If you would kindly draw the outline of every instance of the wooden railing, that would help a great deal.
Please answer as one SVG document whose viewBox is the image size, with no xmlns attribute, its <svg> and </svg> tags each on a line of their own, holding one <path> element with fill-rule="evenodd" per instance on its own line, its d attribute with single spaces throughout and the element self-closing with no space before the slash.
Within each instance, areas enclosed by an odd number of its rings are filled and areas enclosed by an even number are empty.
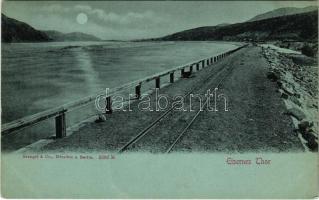
<svg viewBox="0 0 319 200">
<path fill-rule="evenodd" d="M 66 136 L 66 113 L 74 109 L 87 104 L 95 100 L 97 95 L 96 94 L 73 102 L 51 109 L 32 115 L 4 124 L 1 127 L 2 136 L 10 135 L 9 134 L 22 129 L 36 124 L 40 122 L 51 118 L 55 118 L 56 138 L 61 138 Z M 179 66 L 169 70 L 159 73 L 150 76 L 142 79 L 125 84 L 110 90 L 106 99 L 106 109 L 111 112 L 112 106 L 111 97 L 116 93 L 122 90 L 135 87 L 136 98 L 141 96 L 141 89 L 142 83 L 149 82 L 155 80 L 155 88 L 160 88 L 160 78 L 164 76 L 169 75 L 170 79 L 170 83 L 174 83 L 174 73 L 180 70 L 182 78 L 184 76 L 186 68 L 189 67 L 189 73 L 193 72 L 193 66 L 195 66 L 197 71 L 200 70 L 200 66 L 203 68 L 216 62 L 234 52 L 248 45 L 247 44 L 215 56 L 199 60 Z"/>
</svg>

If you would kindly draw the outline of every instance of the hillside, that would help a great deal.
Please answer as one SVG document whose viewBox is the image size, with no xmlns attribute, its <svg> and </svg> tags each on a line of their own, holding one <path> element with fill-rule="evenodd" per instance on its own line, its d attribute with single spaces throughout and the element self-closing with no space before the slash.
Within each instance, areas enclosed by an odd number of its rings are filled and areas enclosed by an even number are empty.
<svg viewBox="0 0 319 200">
<path fill-rule="evenodd" d="M 37 30 L 31 26 L 26 23 L 8 17 L 1 13 L 2 18 L 1 19 L 2 25 L 1 23 L 2 33 L 2 42 L 6 43 L 23 42 L 44 42 L 67 41 L 100 41 L 101 39 L 91 35 L 79 32 L 66 33 L 62 33 L 57 31 L 47 31 Z"/>
<path fill-rule="evenodd" d="M 46 35 L 46 34 L 41 31 L 35 29 L 31 26 L 25 23 L 8 17 L 3 14 L 1 14 L 1 22 L 2 22 L 1 26 L 2 30 L 2 34 L 1 39 L 2 37 L 2 42 L 47 42 L 52 40 Z"/>
<path fill-rule="evenodd" d="M 239 23 L 226 26 L 213 26 L 201 27 L 180 32 L 176 33 L 160 38 L 156 38 L 151 40 L 165 41 L 174 40 L 219 40 L 246 41 L 283 40 L 304 41 L 313 40 L 317 40 L 318 36 L 318 15 L 317 11 L 313 11 L 315 12 L 311 12 L 293 15 L 284 16 L 256 21 Z"/>
<path fill-rule="evenodd" d="M 247 21 L 256 21 L 266 19 L 283 16 L 304 13 L 318 10 L 318 7 L 314 6 L 307 6 L 309 7 L 300 8 L 292 7 L 288 7 L 276 9 L 272 11 L 267 12 L 256 16 L 249 20 Z"/>
<path fill-rule="evenodd" d="M 66 33 L 62 33 L 57 31 L 53 31 L 52 30 L 48 31 L 42 31 L 44 32 L 54 41 L 100 41 L 101 39 L 96 37 L 92 35 L 87 34 L 79 32 Z"/>
</svg>

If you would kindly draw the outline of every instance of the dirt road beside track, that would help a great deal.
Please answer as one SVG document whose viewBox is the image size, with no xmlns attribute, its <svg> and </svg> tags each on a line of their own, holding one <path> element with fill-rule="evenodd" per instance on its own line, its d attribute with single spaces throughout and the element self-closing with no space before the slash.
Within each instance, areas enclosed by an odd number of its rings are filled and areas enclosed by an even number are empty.
<svg viewBox="0 0 319 200">
<path fill-rule="evenodd" d="M 262 54 L 260 47 L 249 46 L 234 53 L 222 60 L 193 74 L 190 78 L 179 80 L 172 84 L 159 90 L 161 94 L 167 96 L 169 101 L 168 108 L 172 105 L 175 95 L 184 95 L 189 92 L 203 96 L 209 88 L 212 92 L 218 85 L 218 94 L 222 94 L 226 97 L 228 112 L 224 108 L 224 98 L 219 99 L 217 107 L 218 111 L 209 111 L 205 109 L 198 116 L 173 149 L 173 152 L 180 151 L 192 152 L 196 151 L 211 152 L 274 152 L 303 151 L 303 147 L 295 132 L 291 118 L 284 114 L 286 109 L 274 82 L 269 81 L 266 76 L 268 64 Z M 132 138 L 166 111 L 142 111 L 137 109 L 140 102 L 137 101 L 131 104 L 132 112 L 117 111 L 112 114 L 106 115 L 106 121 L 98 123 L 88 123 L 68 137 L 57 140 L 43 147 L 42 151 L 76 152 L 117 151 Z M 173 111 L 150 130 L 147 134 L 128 149 L 130 151 L 142 151 L 158 153 L 164 152 L 194 116 L 196 112 L 186 109 L 186 111 Z M 156 103 L 155 92 L 150 97 L 153 110 Z M 198 109 L 199 99 L 194 98 L 192 103 L 195 103 L 194 110 Z M 189 107 L 190 101 L 186 97 L 184 106 Z"/>
</svg>

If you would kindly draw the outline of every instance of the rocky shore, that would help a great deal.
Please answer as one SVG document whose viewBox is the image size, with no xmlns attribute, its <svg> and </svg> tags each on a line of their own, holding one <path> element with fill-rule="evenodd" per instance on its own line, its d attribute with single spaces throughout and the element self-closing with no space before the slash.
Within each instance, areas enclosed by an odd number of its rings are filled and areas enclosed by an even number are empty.
<svg viewBox="0 0 319 200">
<path fill-rule="evenodd" d="M 277 83 L 278 90 L 287 107 L 287 112 L 284 114 L 291 115 L 296 128 L 295 130 L 298 134 L 305 147 L 312 151 L 318 151 L 318 72 L 318 68 L 316 59 L 305 56 L 298 52 L 294 52 L 280 48 L 275 48 L 272 46 L 262 45 L 263 53 L 269 64 L 269 70 L 267 74 L 268 79 Z"/>
<path fill-rule="evenodd" d="M 317 56 L 316 52 L 318 52 L 318 41 L 314 40 L 316 41 L 309 41 L 305 42 L 301 41 L 277 41 L 273 43 L 275 45 L 279 47 L 293 50 L 301 52 L 305 46 L 308 46 L 314 54 L 314 56 Z"/>
</svg>

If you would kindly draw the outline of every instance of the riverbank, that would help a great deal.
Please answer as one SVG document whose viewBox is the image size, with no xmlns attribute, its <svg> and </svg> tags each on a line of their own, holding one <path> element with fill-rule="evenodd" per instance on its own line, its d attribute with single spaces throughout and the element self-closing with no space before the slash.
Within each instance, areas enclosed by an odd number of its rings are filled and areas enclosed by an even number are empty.
<svg viewBox="0 0 319 200">
<path fill-rule="evenodd" d="M 309 150 L 314 151 L 318 151 L 318 69 L 317 60 L 303 55 L 299 52 L 294 52 L 289 50 L 278 48 L 274 48 L 271 46 L 263 46 L 263 53 L 269 64 L 268 78 L 275 82 L 278 86 L 278 90 L 288 109 L 287 114 L 292 116 L 295 126 L 300 138 Z"/>
</svg>

